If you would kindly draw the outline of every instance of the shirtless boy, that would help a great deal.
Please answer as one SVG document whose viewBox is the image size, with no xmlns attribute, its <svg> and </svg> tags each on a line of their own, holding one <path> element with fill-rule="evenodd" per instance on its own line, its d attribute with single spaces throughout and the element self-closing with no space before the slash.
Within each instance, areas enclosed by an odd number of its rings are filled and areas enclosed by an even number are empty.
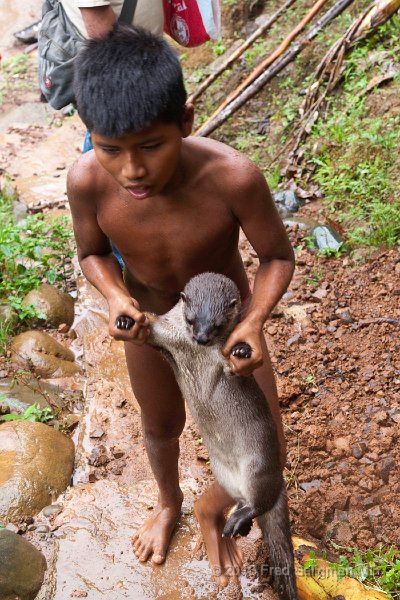
<svg viewBox="0 0 400 600">
<path fill-rule="evenodd" d="M 190 137 L 193 123 L 193 107 L 187 104 L 179 61 L 166 42 L 143 30 L 119 26 L 106 38 L 91 41 L 76 62 L 75 89 L 79 114 L 91 133 L 94 149 L 77 160 L 68 174 L 68 195 L 72 212 L 80 265 L 85 276 L 108 301 L 110 335 L 125 342 L 125 353 L 133 391 L 140 406 L 145 447 L 159 490 L 158 506 L 133 538 L 133 549 L 140 562 L 149 559 L 158 564 L 164 561 L 173 530 L 180 516 L 182 497 L 178 474 L 179 438 L 185 422 L 185 406 L 171 368 L 158 352 L 145 343 L 149 332 L 144 310 L 164 314 L 179 300 L 179 294 L 192 276 L 206 271 L 221 272 L 235 281 L 247 305 L 247 312 L 229 338 L 223 350 L 235 373 L 246 376 L 253 372 L 269 403 L 279 431 L 283 462 L 285 457 L 283 432 L 274 378 L 262 331 L 263 324 L 289 284 L 294 266 L 292 249 L 262 173 L 248 159 L 235 150 L 214 140 Z M 219 586 L 228 585 L 229 575 L 240 570 L 243 559 L 234 539 L 223 538 L 224 513 L 233 500 L 215 483 L 196 503 L 195 510 L 204 539 L 209 560 Z M 247 278 L 238 249 L 239 227 L 244 229 L 260 260 L 251 298 Z M 244 340 L 253 348 L 251 359 L 237 359 L 229 355 L 233 345 Z M 130 315 L 135 321 L 134 327 L 128 331 L 116 329 L 115 322 L 118 315 Z M 124 259 L 125 269 L 123 274 L 110 246 L 112 239 Z"/>
</svg>

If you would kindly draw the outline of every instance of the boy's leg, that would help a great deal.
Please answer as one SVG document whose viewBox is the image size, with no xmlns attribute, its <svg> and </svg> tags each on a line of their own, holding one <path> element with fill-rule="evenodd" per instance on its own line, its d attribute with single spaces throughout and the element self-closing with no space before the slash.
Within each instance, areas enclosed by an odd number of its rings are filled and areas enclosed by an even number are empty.
<svg viewBox="0 0 400 600">
<path fill-rule="evenodd" d="M 201 529 L 210 565 L 215 580 L 219 588 L 227 586 L 229 582 L 230 578 L 237 579 L 241 571 L 243 562 L 243 556 L 234 539 L 221 537 L 226 520 L 225 517 L 225 511 L 234 504 L 232 499 L 216 481 L 201 497 L 195 504 L 194 510 Z"/>
<path fill-rule="evenodd" d="M 179 446 L 179 437 L 185 424 L 185 405 L 171 368 L 159 353 L 149 345 L 137 346 L 131 343 L 125 343 L 125 352 L 132 388 L 141 409 L 143 437 L 150 464 L 159 489 L 158 505 L 133 538 L 133 549 L 139 560 L 146 561 L 151 554 L 153 562 L 160 564 L 164 561 L 174 527 L 179 519 L 183 497 L 179 484 L 178 468 Z"/>
</svg>

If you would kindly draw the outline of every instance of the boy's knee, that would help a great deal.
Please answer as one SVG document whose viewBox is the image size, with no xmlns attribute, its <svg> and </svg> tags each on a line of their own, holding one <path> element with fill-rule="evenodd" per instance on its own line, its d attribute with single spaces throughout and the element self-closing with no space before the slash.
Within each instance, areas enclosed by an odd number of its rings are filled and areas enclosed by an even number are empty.
<svg viewBox="0 0 400 600">
<path fill-rule="evenodd" d="M 143 434 L 147 443 L 166 444 L 177 441 L 182 433 L 184 425 L 184 420 L 182 421 L 172 423 L 148 424 L 143 423 Z"/>
</svg>

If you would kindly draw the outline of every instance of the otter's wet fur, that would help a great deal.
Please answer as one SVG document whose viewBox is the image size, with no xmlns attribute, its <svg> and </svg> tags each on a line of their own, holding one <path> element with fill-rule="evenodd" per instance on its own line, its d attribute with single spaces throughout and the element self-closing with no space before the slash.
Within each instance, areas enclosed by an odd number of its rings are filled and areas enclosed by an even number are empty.
<svg viewBox="0 0 400 600">
<path fill-rule="evenodd" d="M 148 315 L 151 327 L 149 342 L 163 353 L 172 366 L 179 386 L 197 424 L 209 453 L 212 470 L 219 483 L 238 505 L 229 517 L 223 532 L 224 536 L 247 535 L 252 525 L 252 520 L 256 517 L 269 548 L 272 571 L 276 588 L 281 600 L 297 600 L 292 548 L 285 486 L 280 465 L 279 444 L 276 427 L 267 402 L 254 377 L 232 376 L 228 362 L 221 353 L 221 348 L 239 319 L 241 304 L 239 290 L 232 280 L 220 274 L 205 273 L 192 278 L 186 286 L 179 302 L 164 316 Z M 235 350 L 238 356 L 244 354 L 242 345 Z"/>
</svg>

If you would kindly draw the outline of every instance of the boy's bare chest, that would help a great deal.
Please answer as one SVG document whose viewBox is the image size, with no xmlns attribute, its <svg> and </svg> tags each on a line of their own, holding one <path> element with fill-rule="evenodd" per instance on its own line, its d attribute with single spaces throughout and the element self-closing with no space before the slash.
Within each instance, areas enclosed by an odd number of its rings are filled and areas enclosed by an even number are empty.
<svg viewBox="0 0 400 600">
<path fill-rule="evenodd" d="M 98 213 L 98 220 L 101 228 L 116 245 L 130 267 L 136 273 L 152 271 L 156 278 L 158 271 L 193 271 L 217 268 L 216 261 L 224 260 L 237 249 L 238 224 L 226 204 L 214 197 L 201 197 L 197 195 L 192 198 L 179 199 L 174 203 L 161 203 L 156 201 L 151 205 L 151 197 L 145 204 L 121 202 L 106 206 Z"/>
</svg>

